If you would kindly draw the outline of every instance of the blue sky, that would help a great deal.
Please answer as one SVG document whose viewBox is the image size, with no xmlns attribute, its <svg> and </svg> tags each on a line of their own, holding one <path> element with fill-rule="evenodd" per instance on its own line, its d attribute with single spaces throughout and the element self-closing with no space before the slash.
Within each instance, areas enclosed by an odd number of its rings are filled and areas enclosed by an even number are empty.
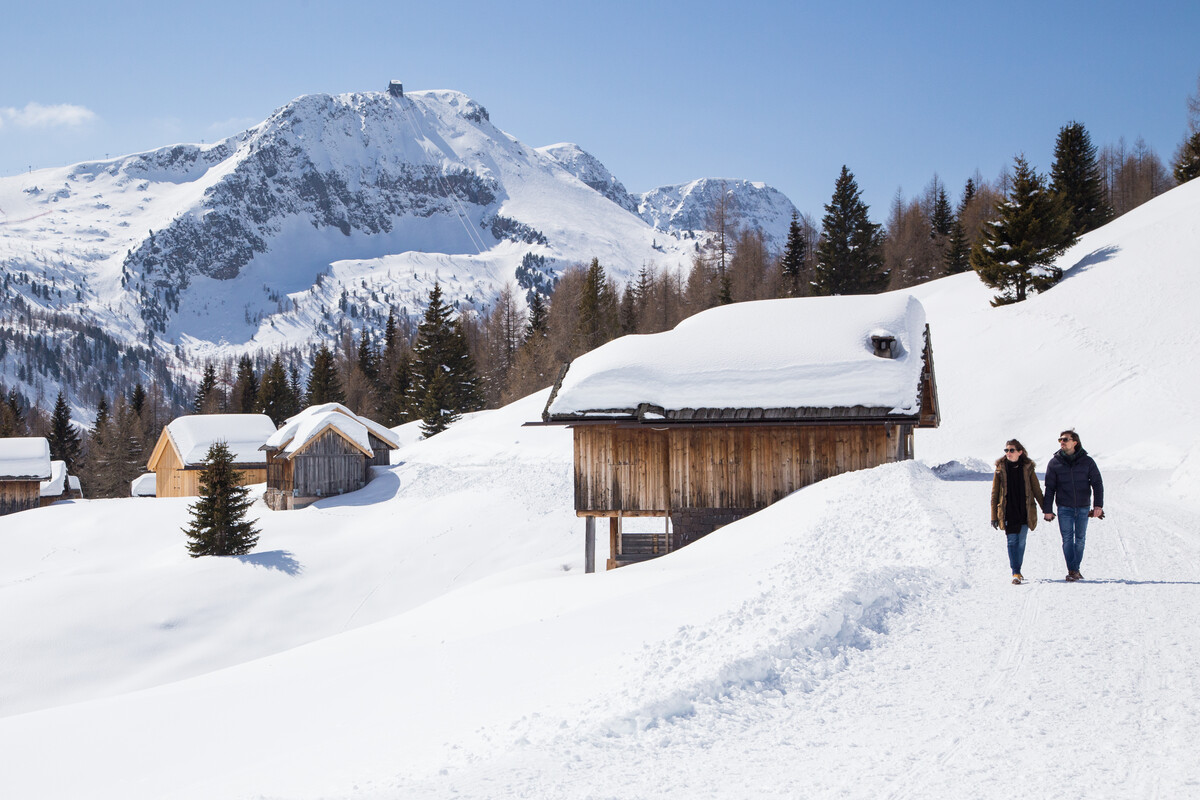
<svg viewBox="0 0 1200 800">
<path fill-rule="evenodd" d="M 1200 2 L 987 3 L 743 2 L 482 2 L 204 3 L 19 3 L 5 3 L 0 94 L 0 176 L 189 141 L 213 141 L 250 126 L 300 94 L 384 89 L 389 78 L 403 79 L 407 89 L 459 89 L 489 108 L 493 122 L 531 147 L 572 140 L 599 158 L 633 192 L 704 177 L 746 178 L 772 184 L 818 220 L 843 163 L 854 172 L 875 220 L 884 221 L 896 190 L 914 197 L 937 172 L 956 198 L 964 181 L 977 171 L 991 179 L 1021 151 L 1041 171 L 1048 171 L 1057 130 L 1072 119 L 1084 123 L 1097 146 L 1142 137 L 1168 162 L 1186 130 L 1186 100 L 1200 76 Z"/>
</svg>

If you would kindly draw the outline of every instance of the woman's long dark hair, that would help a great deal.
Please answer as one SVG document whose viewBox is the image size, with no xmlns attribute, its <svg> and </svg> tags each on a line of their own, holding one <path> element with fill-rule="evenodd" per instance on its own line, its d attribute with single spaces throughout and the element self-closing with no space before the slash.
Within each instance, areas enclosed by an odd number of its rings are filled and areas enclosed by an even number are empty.
<svg viewBox="0 0 1200 800">
<path fill-rule="evenodd" d="M 1006 447 L 1015 447 L 1020 453 L 1017 463 L 1022 466 L 1031 462 L 1026 450 L 1022 444 L 1017 439 L 1011 439 L 1006 442 Z"/>
</svg>

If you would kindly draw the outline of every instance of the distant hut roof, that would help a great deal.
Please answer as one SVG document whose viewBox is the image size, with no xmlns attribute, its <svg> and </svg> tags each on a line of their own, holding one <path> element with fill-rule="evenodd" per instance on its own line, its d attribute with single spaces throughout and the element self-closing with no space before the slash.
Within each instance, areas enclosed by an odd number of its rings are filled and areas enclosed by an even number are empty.
<svg viewBox="0 0 1200 800">
<path fill-rule="evenodd" d="M 698 422 L 813 419 L 842 420 L 849 419 L 914 417 L 921 412 L 921 385 L 926 347 L 925 312 L 919 301 L 903 292 L 878 295 L 783 299 L 743 303 L 713 308 L 684 320 L 670 332 L 622 337 L 574 360 L 557 381 L 542 417 L 548 422 L 624 419 Z M 893 339 L 881 352 L 880 340 Z"/>
<path fill-rule="evenodd" d="M 273 449 L 280 449 L 295 436 L 298 426 L 315 416 L 330 413 L 337 413 L 360 424 L 368 432 L 383 442 L 391 449 L 398 449 L 401 443 L 397 433 L 366 417 L 358 415 L 342 404 L 334 402 L 306 408 L 298 414 L 286 420 L 279 430 L 265 445 Z M 370 453 L 369 443 L 365 449 Z"/>
<path fill-rule="evenodd" d="M 32 480 L 44 481 L 52 479 L 52 473 L 49 444 L 45 437 L 13 437 L 0 439 L 0 481 L 23 480 Z"/>
<path fill-rule="evenodd" d="M 58 497 L 63 495 L 67 487 L 67 468 L 65 462 L 60 460 L 54 460 L 50 462 L 51 468 L 51 478 L 41 481 L 40 486 L 40 497 Z"/>
<path fill-rule="evenodd" d="M 367 428 L 357 417 L 353 418 L 337 410 L 321 410 L 322 407 L 312 407 L 290 419 L 262 447 L 280 450 L 290 458 L 304 449 L 326 431 L 332 429 L 364 453 L 367 458 L 371 458 L 373 454 Z"/>
<path fill-rule="evenodd" d="M 130 494 L 133 497 L 155 497 L 157 492 L 156 487 L 156 473 L 150 472 L 141 475 L 131 481 Z"/>
<path fill-rule="evenodd" d="M 204 461 L 211 446 L 218 442 L 224 442 L 232 454 L 234 464 L 254 464 L 265 465 L 265 455 L 259 449 L 275 432 L 275 426 L 268 415 L 258 414 L 210 414 L 206 415 L 190 415 L 177 418 L 166 426 L 166 430 L 184 466 L 199 465 Z"/>
</svg>

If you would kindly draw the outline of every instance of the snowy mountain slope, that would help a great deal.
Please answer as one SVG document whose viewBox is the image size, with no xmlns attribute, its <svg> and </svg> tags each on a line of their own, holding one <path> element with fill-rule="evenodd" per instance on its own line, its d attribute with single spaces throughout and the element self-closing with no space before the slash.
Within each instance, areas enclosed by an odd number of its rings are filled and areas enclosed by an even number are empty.
<svg viewBox="0 0 1200 800">
<path fill-rule="evenodd" d="M 711 223 L 711 211 L 722 194 L 727 195 L 727 219 L 735 228 L 756 227 L 762 229 L 768 248 L 781 252 L 785 244 L 792 214 L 797 210 L 788 198 L 777 190 L 761 182 L 716 178 L 706 178 L 679 185 L 656 188 L 641 195 L 638 207 L 641 217 L 658 231 L 707 231 Z"/>
<path fill-rule="evenodd" d="M 409 447 L 368 489 L 307 513 L 257 511 L 265 531 L 258 562 L 185 558 L 179 510 L 166 501 L 77 502 L 10 516 L 0 523 L 0 616 L 6 709 L 0 720 L 0 795 L 49 797 L 798 797 L 1011 797 L 1014 789 L 1043 798 L 1192 796 L 1200 782 L 1190 743 L 1200 734 L 1200 540 L 1200 502 L 1171 494 L 1170 470 L 1189 460 L 1190 415 L 1153 430 L 1130 412 L 1130 395 L 1156 415 L 1200 391 L 1200 377 L 1176 346 L 1194 334 L 1191 317 L 1170 311 L 1194 305 L 1197 193 L 1185 186 L 1083 240 L 1071 264 L 1104 247 L 1105 259 L 1079 264 L 1061 285 L 1019 307 L 991 309 L 979 283 L 947 278 L 921 290 L 933 337 L 944 427 L 917 433 L 915 461 L 823 481 L 663 559 L 609 573 L 582 576 L 582 526 L 571 510 L 569 435 L 563 429 L 518 427 L 541 410 L 536 396 Z M 1005 439 L 1017 435 L 1043 463 L 1066 410 L 1086 415 L 1078 430 L 1106 473 L 1108 520 L 1092 523 L 1081 584 L 1066 584 L 1054 525 L 1031 533 L 1023 587 L 1009 585 L 1003 541 L 985 522 L 991 464 Z M 144 524 L 124 533 L 114 520 L 122 508 Z M 246 645 L 250 630 L 275 642 L 270 649 Z M 79 667 L 95 652 L 98 673 Z M 12 713 L 27 695 L 29 713 Z"/>
<path fill-rule="evenodd" d="M 0 179 L 0 259 L 8 279 L 0 289 L 0 309 L 29 307 L 93 321 L 124 342 L 156 342 L 165 355 L 177 344 L 193 355 L 334 338 L 344 326 L 378 325 L 392 310 L 418 315 L 434 281 L 441 281 L 450 301 L 481 309 L 510 280 L 526 291 L 547 290 L 564 267 L 598 258 L 614 278 L 624 281 L 650 260 L 668 268 L 688 268 L 696 245 L 671 228 L 655 230 L 637 215 L 634 200 L 596 158 L 572 145 L 529 148 L 493 125 L 486 108 L 457 91 L 420 91 L 398 97 L 382 92 L 303 96 L 282 107 L 262 123 L 233 138 L 209 145 L 186 145 Z M 11 377 L 15 365 L 4 361 L 0 373 Z"/>
</svg>

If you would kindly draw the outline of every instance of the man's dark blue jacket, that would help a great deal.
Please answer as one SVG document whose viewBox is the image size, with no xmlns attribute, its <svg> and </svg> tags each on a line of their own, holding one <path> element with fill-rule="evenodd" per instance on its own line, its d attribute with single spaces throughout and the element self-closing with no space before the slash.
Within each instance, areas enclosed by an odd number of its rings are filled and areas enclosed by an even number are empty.
<svg viewBox="0 0 1200 800">
<path fill-rule="evenodd" d="M 1094 461 L 1082 446 L 1078 446 L 1070 457 L 1061 449 L 1052 457 L 1046 469 L 1045 486 L 1045 508 L 1052 508 L 1056 499 L 1059 507 L 1077 508 L 1082 507 L 1103 507 L 1103 485 L 1100 473 Z M 1094 505 L 1090 500 L 1094 492 Z"/>
</svg>

